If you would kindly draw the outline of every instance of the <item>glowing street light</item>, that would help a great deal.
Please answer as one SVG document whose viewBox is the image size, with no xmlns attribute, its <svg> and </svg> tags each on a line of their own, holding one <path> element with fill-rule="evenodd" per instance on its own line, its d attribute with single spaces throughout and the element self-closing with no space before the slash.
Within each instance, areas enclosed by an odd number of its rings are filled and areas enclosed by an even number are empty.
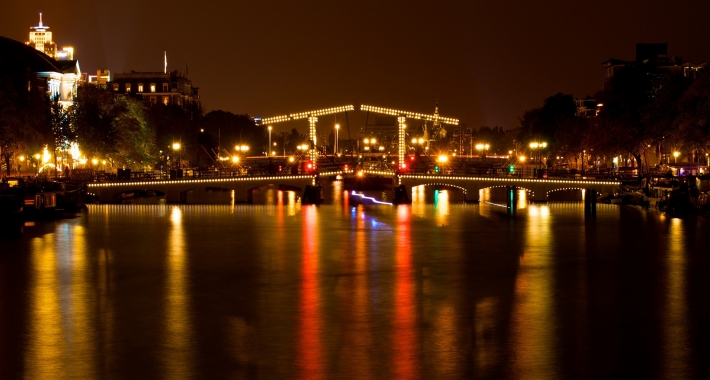
<svg viewBox="0 0 710 380">
<path fill-rule="evenodd" d="M 179 143 L 173 143 L 172 147 L 173 149 L 173 151 L 178 151 L 179 155 L 177 163 L 177 168 L 180 168 L 181 166 L 181 150 L 180 152 L 181 144 Z M 175 153 L 173 153 L 173 156 L 175 156 Z"/>
<path fill-rule="evenodd" d="M 676 151 L 673 152 L 674 159 L 674 163 L 678 162 L 677 161 L 677 158 L 680 154 L 680 152 Z"/>
<path fill-rule="evenodd" d="M 475 148 L 480 152 L 480 151 L 484 151 L 482 152 L 484 158 L 488 149 L 489 151 L 490 146 L 489 144 L 479 143 L 480 144 L 476 144 Z"/>
<path fill-rule="evenodd" d="M 546 142 L 532 142 L 528 145 L 531 149 L 532 150 L 537 150 L 537 158 L 541 165 L 541 150 L 545 148 L 546 148 L 547 144 Z"/>
</svg>

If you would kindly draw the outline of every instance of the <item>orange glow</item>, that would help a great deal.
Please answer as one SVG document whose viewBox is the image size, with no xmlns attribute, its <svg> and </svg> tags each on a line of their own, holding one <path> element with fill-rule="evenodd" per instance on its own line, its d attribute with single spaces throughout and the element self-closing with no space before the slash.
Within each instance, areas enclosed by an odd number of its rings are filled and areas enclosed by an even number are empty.
<svg viewBox="0 0 710 380">
<path fill-rule="evenodd" d="M 400 205 L 397 210 L 398 228 L 397 236 L 396 265 L 396 278 L 394 296 L 394 315 L 392 337 L 393 346 L 392 350 L 393 366 L 393 372 L 390 378 L 397 379 L 407 379 L 414 378 L 419 372 L 417 357 L 419 350 L 419 339 L 416 326 L 415 291 L 411 252 L 410 220 L 411 216 L 409 207 L 405 205 Z"/>
<path fill-rule="evenodd" d="M 317 242 L 318 238 L 317 211 L 313 205 L 303 206 L 304 218 L 302 240 L 302 264 L 301 268 L 302 284 L 299 303 L 298 355 L 297 359 L 298 377 L 304 379 L 324 379 L 323 346 L 321 339 L 322 322 L 321 318 L 321 300 L 318 279 L 319 259 Z"/>
</svg>

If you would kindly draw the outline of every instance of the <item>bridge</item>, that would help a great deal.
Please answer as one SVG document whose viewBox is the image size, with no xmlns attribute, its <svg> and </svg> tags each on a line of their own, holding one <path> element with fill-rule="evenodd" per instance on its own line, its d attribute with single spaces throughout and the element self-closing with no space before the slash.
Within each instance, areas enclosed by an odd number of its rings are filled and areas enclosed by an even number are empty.
<svg viewBox="0 0 710 380">
<path fill-rule="evenodd" d="M 479 191 L 488 188 L 504 187 L 509 188 L 523 189 L 529 192 L 529 200 L 536 202 L 547 202 L 549 194 L 556 191 L 571 190 L 594 190 L 598 193 L 607 193 L 612 194 L 618 191 L 618 186 L 622 183 L 614 181 L 579 179 L 540 179 L 532 178 L 461 176 L 439 175 L 398 175 L 398 184 L 403 185 L 408 189 L 418 186 L 436 186 L 453 187 L 462 190 L 466 201 L 473 202 L 479 201 Z M 374 172 L 373 174 L 387 175 L 386 172 Z"/>
<path fill-rule="evenodd" d="M 126 195 L 140 191 L 164 195 L 167 202 L 184 202 L 189 191 L 203 188 L 214 188 L 234 191 L 234 202 L 251 202 L 253 192 L 258 188 L 269 187 L 284 191 L 292 191 L 302 194 L 305 200 L 309 196 L 308 189 L 319 185 L 319 178 L 359 175 L 389 178 L 395 178 L 395 185 L 403 185 L 409 196 L 412 188 L 420 186 L 436 186 L 456 188 L 463 192 L 465 201 L 478 202 L 480 190 L 498 187 L 527 190 L 529 200 L 535 202 L 547 202 L 549 194 L 556 191 L 575 190 L 594 190 L 598 193 L 616 193 L 621 182 L 605 180 L 550 178 L 546 179 L 510 177 L 453 175 L 409 174 L 398 175 L 394 172 L 386 170 L 361 170 L 356 174 L 352 170 L 324 172 L 317 175 L 273 175 L 208 178 L 196 178 L 172 180 L 140 180 L 91 183 L 87 185 L 88 192 L 97 196 L 100 202 L 118 202 Z"/>
<path fill-rule="evenodd" d="M 164 195 L 167 202 L 184 202 L 189 191 L 204 188 L 215 188 L 229 190 L 234 190 L 234 202 L 250 202 L 253 191 L 263 187 L 275 187 L 280 190 L 300 192 L 305 195 L 307 188 L 316 184 L 314 175 L 281 175 L 279 176 L 256 176 L 213 178 L 199 178 L 171 180 L 144 180 L 91 183 L 87 184 L 87 192 L 98 197 L 99 201 L 103 203 L 120 201 L 125 195 L 132 194 L 137 191 L 152 192 L 156 194 Z"/>
</svg>

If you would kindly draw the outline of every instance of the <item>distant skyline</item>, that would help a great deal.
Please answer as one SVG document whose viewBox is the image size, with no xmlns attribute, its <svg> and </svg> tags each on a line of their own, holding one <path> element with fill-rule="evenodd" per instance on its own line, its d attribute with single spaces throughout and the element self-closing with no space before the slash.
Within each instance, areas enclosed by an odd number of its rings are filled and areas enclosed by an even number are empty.
<svg viewBox="0 0 710 380">
<path fill-rule="evenodd" d="M 366 0 L 357 4 L 314 1 L 303 4 L 281 0 L 267 2 L 120 1 L 76 0 L 68 4 L 40 0 L 33 2 L 9 2 L 0 16 L 0 35 L 26 42 L 30 28 L 38 24 L 40 11 L 59 48 L 71 45 L 83 71 L 92 74 L 98 69 L 107 68 L 113 73 L 128 71 L 163 71 L 164 50 L 168 53 L 168 70 L 186 71 L 199 91 L 206 112 L 216 109 L 265 117 L 349 104 L 367 104 L 430 114 L 438 100 L 441 116 L 458 118 L 469 127 L 494 126 L 516 128 L 524 111 L 541 105 L 545 98 L 561 91 L 582 98 L 603 88 L 604 72 L 601 62 L 611 58 L 633 60 L 636 42 L 667 42 L 669 53 L 695 63 L 710 60 L 710 44 L 706 25 L 710 2 L 698 0 L 678 2 L 635 0 L 623 3 L 603 0 L 592 3 L 560 1 L 527 2 L 513 1 L 500 3 L 467 1 L 437 3 L 418 0 L 403 2 Z M 307 123 L 291 122 L 274 125 L 274 131 L 307 130 Z M 365 123 L 363 111 L 348 114 L 351 130 Z M 319 129 L 335 123 L 336 116 L 321 117 Z M 344 115 L 339 114 L 337 122 L 344 124 Z"/>
</svg>

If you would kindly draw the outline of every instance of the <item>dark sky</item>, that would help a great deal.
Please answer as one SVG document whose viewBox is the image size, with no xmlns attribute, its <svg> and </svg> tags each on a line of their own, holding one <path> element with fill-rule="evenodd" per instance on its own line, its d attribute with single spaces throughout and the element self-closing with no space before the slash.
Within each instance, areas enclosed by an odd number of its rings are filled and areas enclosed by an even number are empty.
<svg viewBox="0 0 710 380">
<path fill-rule="evenodd" d="M 264 117 L 349 104 L 367 104 L 418 112 L 432 112 L 438 99 L 442 116 L 458 118 L 470 127 L 489 126 L 515 127 L 525 110 L 542 105 L 543 99 L 560 91 L 582 97 L 601 89 L 604 74 L 601 62 L 609 58 L 633 59 L 636 42 L 668 42 L 669 53 L 697 63 L 710 59 L 708 24 L 710 0 L 551 1 L 432 1 L 297 1 L 75 0 L 67 2 L 37 0 L 30 1 L 4 1 L 0 15 L 0 34 L 23 42 L 28 39 L 29 27 L 37 25 L 39 11 L 59 46 L 73 45 L 83 72 L 95 73 L 98 68 L 108 67 L 112 73 L 127 71 L 163 71 L 163 50 L 168 52 L 168 70 L 189 68 L 189 76 L 200 91 L 205 110 L 218 109 Z M 295 121 L 273 125 L 276 131 L 296 128 L 305 133 L 307 123 Z M 351 128 L 364 123 L 362 111 L 349 115 Z M 320 122 L 332 123 L 336 116 L 323 116 Z"/>
</svg>

